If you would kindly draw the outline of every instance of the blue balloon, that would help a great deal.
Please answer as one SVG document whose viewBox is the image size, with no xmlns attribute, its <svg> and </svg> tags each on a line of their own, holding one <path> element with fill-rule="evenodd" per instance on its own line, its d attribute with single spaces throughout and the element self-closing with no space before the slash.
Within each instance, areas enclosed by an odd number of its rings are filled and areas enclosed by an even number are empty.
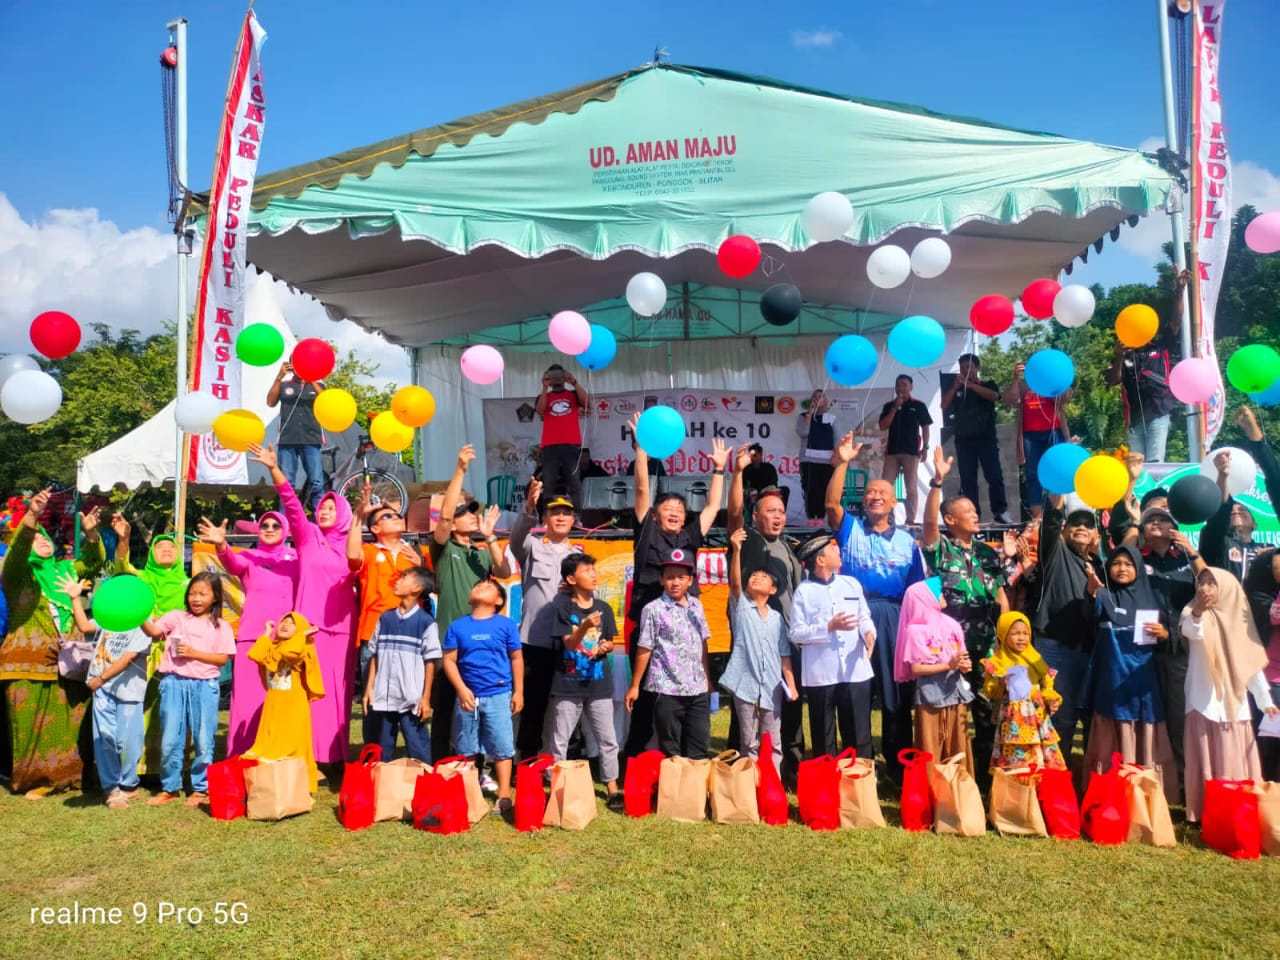
<svg viewBox="0 0 1280 960">
<path fill-rule="evenodd" d="M 887 343 L 889 353 L 904 366 L 914 368 L 926 367 L 935 363 L 942 357 L 946 343 L 945 332 L 940 324 L 932 318 L 920 314 L 900 320 L 890 331 Z"/>
<path fill-rule="evenodd" d="M 1071 387 L 1075 378 L 1074 364 L 1066 353 L 1055 349 L 1044 349 L 1034 352 L 1026 363 L 1024 377 L 1029 389 L 1040 396 L 1048 398 L 1057 397 Z"/>
<path fill-rule="evenodd" d="M 1280 403 L 1280 380 L 1278 380 L 1272 386 L 1261 392 L 1257 393 L 1249 394 L 1250 398 L 1256 403 L 1262 406 L 1272 406 Z"/>
<path fill-rule="evenodd" d="M 1058 443 L 1047 450 L 1039 461 L 1037 473 L 1042 488 L 1052 494 L 1064 495 L 1074 491 L 1076 470 L 1091 456 L 1089 452 L 1081 446 L 1071 443 Z"/>
<path fill-rule="evenodd" d="M 636 437 L 638 445 L 652 458 L 664 459 L 675 453 L 684 442 L 686 431 L 685 423 L 678 411 L 666 406 L 654 406 L 642 413 L 637 424 Z"/>
<path fill-rule="evenodd" d="M 857 335 L 845 335 L 836 339 L 827 349 L 824 360 L 826 371 L 835 382 L 845 386 L 855 386 L 869 379 L 875 372 L 878 361 L 877 353 L 873 344 L 864 337 Z"/>
<path fill-rule="evenodd" d="M 598 324 L 590 323 L 591 337 L 590 342 L 586 350 L 576 356 L 579 361 L 587 370 L 599 370 L 608 366 L 614 359 L 617 349 L 616 337 L 610 329 Z"/>
</svg>

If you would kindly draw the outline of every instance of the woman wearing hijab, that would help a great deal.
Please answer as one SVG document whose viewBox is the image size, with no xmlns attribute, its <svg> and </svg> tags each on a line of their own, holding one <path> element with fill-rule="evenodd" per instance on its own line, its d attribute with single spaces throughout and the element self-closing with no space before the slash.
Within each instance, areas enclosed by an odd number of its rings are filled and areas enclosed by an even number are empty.
<svg viewBox="0 0 1280 960">
<path fill-rule="evenodd" d="M 974 698 L 965 674 L 972 668 L 963 630 L 958 623 L 944 612 L 940 581 L 936 578 L 911 584 L 905 591 L 895 653 L 894 674 L 897 683 L 915 682 L 914 732 L 916 748 L 932 754 L 939 761 L 964 754 L 964 766 L 971 775 L 974 771 L 971 743 L 968 733 L 968 705 Z"/>
<path fill-rule="evenodd" d="M 4 682 L 12 763 L 10 788 L 35 800 L 55 791 L 79 786 L 84 767 L 78 745 L 90 695 L 87 686 L 60 677 L 57 665 L 60 638 L 80 639 L 69 597 L 56 585 L 69 575 L 78 578 L 95 576 L 106 560 L 99 536 L 97 507 L 81 517 L 82 547 L 77 561 L 55 559 L 55 544 L 47 532 L 38 526 L 38 518 L 49 502 L 49 489 L 35 494 L 10 540 L 0 577 L 9 607 L 9 630 L 0 646 L 0 681 Z"/>
<path fill-rule="evenodd" d="M 996 647 L 992 655 L 981 662 L 985 677 L 983 694 L 991 702 L 996 732 L 989 769 L 1011 769 L 1034 764 L 1045 769 L 1066 769 L 1058 732 L 1049 719 L 1062 703 L 1063 699 L 1054 688 L 1055 673 L 1032 644 L 1031 623 L 1025 615 L 1015 610 L 1000 615 L 996 625 Z"/>
<path fill-rule="evenodd" d="M 218 560 L 226 572 L 240 580 L 245 594 L 238 629 L 232 682 L 227 748 L 227 755 L 243 754 L 253 742 L 266 691 L 255 665 L 250 662 L 250 652 L 270 621 L 279 622 L 294 606 L 300 572 L 298 552 L 288 544 L 289 526 L 283 514 L 270 510 L 259 518 L 257 547 L 238 551 L 232 550 L 226 542 L 227 520 L 215 527 L 207 518 L 202 518 L 198 530 L 201 540 L 215 545 Z"/>
<path fill-rule="evenodd" d="M 314 754 L 309 704 L 324 697 L 322 674 L 313 639 L 315 629 L 300 613 L 288 612 L 276 623 L 269 621 L 246 656 L 260 667 L 255 677 L 265 690 L 265 701 L 251 746 L 245 751 L 246 755 L 267 760 L 301 757 L 307 761 L 310 790 L 316 792 L 319 776 Z"/>
<path fill-rule="evenodd" d="M 1247 696 L 1251 692 L 1258 707 L 1271 717 L 1278 713 L 1263 672 L 1268 658 L 1258 636 L 1244 591 L 1233 574 L 1218 568 L 1209 568 L 1198 574 L 1195 600 L 1183 609 L 1179 627 L 1190 648 L 1186 685 L 1185 750 L 1186 810 L 1188 822 L 1199 822 L 1206 779 L 1262 780 L 1262 772 Z"/>
<path fill-rule="evenodd" d="M 1179 793 L 1175 762 L 1167 731 L 1166 718 L 1154 656 L 1156 644 L 1167 640 L 1170 632 L 1161 620 L 1162 603 L 1148 581 L 1145 564 L 1136 547 L 1121 544 L 1109 558 L 1105 569 L 1106 585 L 1090 570 L 1087 591 L 1092 598 L 1095 627 L 1091 666 L 1093 715 L 1085 761 L 1086 781 L 1092 773 L 1110 770 L 1112 753 L 1121 753 L 1124 762 L 1159 769 L 1168 801 L 1176 804 Z"/>
<path fill-rule="evenodd" d="M 149 585 L 156 596 L 152 616 L 158 618 L 168 613 L 185 610 L 185 600 L 189 579 L 183 567 L 181 553 L 174 534 L 161 534 L 152 539 L 144 567 L 140 572 L 132 565 L 129 553 L 131 526 L 119 513 L 112 515 L 111 526 L 117 537 L 116 556 L 111 571 L 113 575 L 126 574 L 136 576 Z M 158 776 L 161 769 L 160 679 L 155 675 L 163 656 L 164 644 L 155 642 L 151 648 L 147 663 L 148 686 L 145 694 L 143 719 L 145 742 L 143 757 L 139 766 L 139 774 Z"/>
<path fill-rule="evenodd" d="M 252 444 L 252 458 L 269 469 L 279 495 L 298 555 L 300 572 L 294 607 L 315 629 L 314 640 L 320 667 L 324 698 L 311 702 L 312 731 L 316 763 L 338 768 L 348 760 L 349 732 L 357 652 L 353 632 L 358 610 L 354 573 L 350 569 L 346 548 L 347 533 L 353 521 L 351 505 L 332 491 L 323 494 L 316 508 L 314 523 L 307 518 L 303 505 L 280 468 L 272 448 Z"/>
</svg>

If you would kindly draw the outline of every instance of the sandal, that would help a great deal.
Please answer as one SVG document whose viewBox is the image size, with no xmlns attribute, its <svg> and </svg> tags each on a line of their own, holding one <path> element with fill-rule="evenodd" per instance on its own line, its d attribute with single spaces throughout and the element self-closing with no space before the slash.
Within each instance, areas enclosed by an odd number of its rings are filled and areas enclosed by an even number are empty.
<svg viewBox="0 0 1280 960">
<path fill-rule="evenodd" d="M 625 807 L 624 794 L 620 791 L 616 791 L 607 795 L 606 804 L 607 809 L 611 811 L 620 813 L 625 811 Z"/>
<path fill-rule="evenodd" d="M 45 786 L 33 788 L 24 793 L 24 798 L 30 800 L 40 800 L 45 798 L 52 792 L 52 788 Z"/>
<path fill-rule="evenodd" d="M 179 799 L 177 795 L 165 791 L 161 791 L 150 798 L 146 803 L 150 806 L 158 806 L 167 804 Z"/>
<path fill-rule="evenodd" d="M 105 803 L 107 807 L 111 809 L 127 809 L 129 805 L 128 800 L 124 793 L 120 791 L 116 791 L 107 796 Z"/>
<path fill-rule="evenodd" d="M 191 808 L 197 807 L 209 801 L 207 793 L 196 791 L 189 795 L 185 802 L 185 806 Z"/>
</svg>

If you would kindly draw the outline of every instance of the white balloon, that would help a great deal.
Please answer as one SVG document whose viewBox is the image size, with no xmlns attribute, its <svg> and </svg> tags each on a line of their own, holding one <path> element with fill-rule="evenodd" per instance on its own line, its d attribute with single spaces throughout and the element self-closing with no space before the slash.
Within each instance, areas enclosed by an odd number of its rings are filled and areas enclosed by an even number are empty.
<svg viewBox="0 0 1280 960">
<path fill-rule="evenodd" d="M 910 266 L 915 275 L 923 279 L 930 279 L 941 275 L 949 267 L 952 255 L 948 243 L 940 237 L 929 237 L 917 244 L 910 256 Z"/>
<path fill-rule="evenodd" d="M 38 362 L 29 355 L 21 354 L 10 354 L 0 359 L 0 391 L 9 378 L 9 377 L 18 372 L 25 370 L 40 370 Z"/>
<path fill-rule="evenodd" d="M 1062 326 L 1070 328 L 1078 328 L 1087 324 L 1092 317 L 1096 305 L 1094 296 L 1088 287 L 1080 285 L 1063 286 L 1053 300 L 1054 317 Z"/>
<path fill-rule="evenodd" d="M 821 242 L 835 240 L 845 235 L 853 226 L 854 212 L 849 199 L 840 193 L 828 191 L 815 195 L 806 205 L 801 219 L 805 230 L 813 239 Z"/>
<path fill-rule="evenodd" d="M 667 287 L 660 277 L 650 271 L 635 274 L 629 281 L 626 288 L 626 300 L 633 311 L 640 316 L 652 316 L 661 312 L 667 301 Z"/>
<path fill-rule="evenodd" d="M 1230 452 L 1230 463 L 1227 481 L 1228 490 L 1234 498 L 1251 491 L 1257 479 L 1257 464 L 1249 453 L 1237 447 L 1224 447 L 1213 451 L 1203 459 L 1199 473 L 1217 482 L 1217 471 L 1214 460 L 1219 453 Z"/>
<path fill-rule="evenodd" d="M 0 406 L 6 416 L 19 423 L 34 424 L 52 417 L 62 405 L 62 389 L 53 376 L 38 370 L 20 370 L 9 377 L 0 392 Z"/>
<path fill-rule="evenodd" d="M 186 434 L 207 434 L 212 430 L 214 421 L 221 413 L 225 412 L 223 403 L 207 391 L 194 391 L 185 394 L 178 399 L 175 410 L 176 423 Z"/>
<path fill-rule="evenodd" d="M 895 245 L 889 244 L 876 248 L 867 260 L 867 276 L 874 285 L 883 289 L 891 289 L 900 286 L 911 273 L 911 258 L 904 249 Z"/>
</svg>

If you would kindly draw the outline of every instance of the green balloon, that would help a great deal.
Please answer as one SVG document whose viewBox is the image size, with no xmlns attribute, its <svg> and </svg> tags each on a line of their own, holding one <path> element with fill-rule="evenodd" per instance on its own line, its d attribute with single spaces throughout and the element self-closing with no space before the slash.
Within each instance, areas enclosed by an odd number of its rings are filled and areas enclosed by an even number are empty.
<svg viewBox="0 0 1280 960">
<path fill-rule="evenodd" d="M 1267 390 L 1280 379 L 1280 353 L 1271 347 L 1264 344 L 1249 344 L 1234 351 L 1228 360 L 1227 367 L 1228 380 L 1238 390 L 1245 393 L 1260 393 Z"/>
<path fill-rule="evenodd" d="M 96 591 L 93 598 L 92 613 L 94 619 L 102 629 L 112 632 L 122 632 L 134 629 L 144 623 L 151 614 L 155 604 L 155 595 L 151 587 L 134 575 L 119 575 L 106 580 Z"/>
<path fill-rule="evenodd" d="M 235 347 L 238 358 L 247 364 L 254 366 L 271 366 L 278 362 L 284 353 L 284 338 L 276 328 L 266 323 L 254 323 L 243 328 L 236 340 Z"/>
</svg>

